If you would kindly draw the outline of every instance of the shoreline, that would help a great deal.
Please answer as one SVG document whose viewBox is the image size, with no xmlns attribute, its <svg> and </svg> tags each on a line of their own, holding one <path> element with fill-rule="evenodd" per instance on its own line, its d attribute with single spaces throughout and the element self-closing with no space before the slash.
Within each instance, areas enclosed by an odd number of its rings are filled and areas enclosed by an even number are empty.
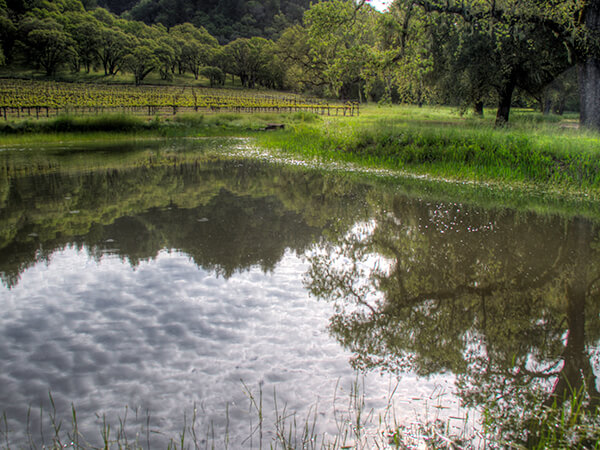
<svg viewBox="0 0 600 450">
<path fill-rule="evenodd" d="M 364 113 L 358 118 L 324 118 L 310 113 L 274 114 L 244 114 L 228 113 L 209 115 L 181 115 L 171 118 L 143 118 L 124 115 L 86 116 L 65 116 L 49 120 L 28 120 L 0 125 L 0 150 L 20 146 L 88 143 L 94 141 L 112 142 L 180 138 L 225 137 L 251 138 L 252 146 L 285 158 L 294 158 L 321 165 L 350 165 L 354 170 L 379 171 L 387 175 L 503 190 L 531 191 L 538 195 L 548 195 L 594 201 L 600 200 L 600 150 L 600 135 L 557 125 L 555 117 L 546 118 L 538 113 L 529 113 L 507 129 L 494 129 L 488 120 L 461 116 L 450 108 L 382 107 L 370 106 L 363 108 Z M 267 124 L 280 123 L 286 128 L 266 131 Z"/>
</svg>

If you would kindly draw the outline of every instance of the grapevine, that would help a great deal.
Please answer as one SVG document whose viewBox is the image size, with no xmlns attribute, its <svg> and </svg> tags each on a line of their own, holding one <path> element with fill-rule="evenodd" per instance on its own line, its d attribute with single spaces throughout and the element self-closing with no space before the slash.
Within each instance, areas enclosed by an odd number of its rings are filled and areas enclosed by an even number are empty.
<svg viewBox="0 0 600 450">
<path fill-rule="evenodd" d="M 152 116 L 157 115 L 176 114 L 180 112 L 232 112 L 245 113 L 306 111 L 323 115 L 350 115 L 359 114 L 358 105 L 354 103 L 343 103 L 330 104 L 320 99 L 303 97 L 298 95 L 273 93 L 252 93 L 223 89 L 171 86 L 143 86 L 80 84 L 43 81 L 0 79 L 0 113 L 5 120 L 16 117 L 38 118 L 67 113 L 82 114 L 92 114 L 118 112 Z"/>
</svg>

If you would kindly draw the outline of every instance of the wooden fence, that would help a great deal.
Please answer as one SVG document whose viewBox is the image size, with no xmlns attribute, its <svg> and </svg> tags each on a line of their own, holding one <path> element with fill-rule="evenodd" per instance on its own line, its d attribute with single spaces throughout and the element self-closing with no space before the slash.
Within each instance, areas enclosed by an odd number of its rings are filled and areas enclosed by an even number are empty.
<svg viewBox="0 0 600 450">
<path fill-rule="evenodd" d="M 349 116 L 360 115 L 359 103 L 347 103 L 342 105 L 314 104 L 243 106 L 226 105 L 198 106 L 160 105 L 93 107 L 85 107 L 65 106 L 61 107 L 39 106 L 24 106 L 18 107 L 0 105 L 0 113 L 5 120 L 17 118 L 22 119 L 27 118 L 36 119 L 53 117 L 65 114 L 85 115 L 93 114 L 120 113 L 145 116 L 160 116 L 175 115 L 179 113 L 216 113 L 220 112 L 253 113 L 289 113 L 303 111 L 321 115 L 334 116 Z"/>
</svg>

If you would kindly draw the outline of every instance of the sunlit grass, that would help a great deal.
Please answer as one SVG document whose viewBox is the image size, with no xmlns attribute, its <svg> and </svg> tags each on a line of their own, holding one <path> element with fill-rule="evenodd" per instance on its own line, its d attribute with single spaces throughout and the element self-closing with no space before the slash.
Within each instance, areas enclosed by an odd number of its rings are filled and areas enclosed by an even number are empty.
<svg viewBox="0 0 600 450">
<path fill-rule="evenodd" d="M 454 108 L 372 107 L 363 108 L 360 118 L 323 118 L 318 124 L 296 124 L 286 131 L 258 137 L 257 142 L 263 147 L 298 154 L 308 158 L 330 161 L 340 161 L 440 178 L 468 181 L 509 183 L 515 185 L 532 185 L 577 192 L 600 192 L 600 134 L 573 128 L 574 117 L 561 118 L 546 116 L 530 111 L 516 111 L 511 126 L 500 129 L 494 128 L 492 119 L 463 115 Z"/>
</svg>

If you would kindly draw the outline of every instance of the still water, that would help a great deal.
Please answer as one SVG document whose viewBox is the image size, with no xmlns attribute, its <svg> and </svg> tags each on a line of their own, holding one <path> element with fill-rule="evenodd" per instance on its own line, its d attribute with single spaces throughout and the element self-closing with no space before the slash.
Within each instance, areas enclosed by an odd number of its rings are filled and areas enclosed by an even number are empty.
<svg viewBox="0 0 600 450">
<path fill-rule="evenodd" d="M 16 447 L 50 442 L 59 419 L 63 430 L 72 430 L 72 406 L 76 410 L 78 430 L 90 445 L 99 445 L 106 422 L 111 424 L 111 441 L 125 428 L 127 440 L 163 448 L 173 438 L 180 443 L 184 428 L 186 443 L 233 448 L 276 446 L 279 432 L 293 430 L 298 447 L 306 420 L 321 444 L 346 435 L 337 445 L 383 442 L 388 438 L 377 434 L 395 423 L 407 426 L 442 420 L 447 436 L 482 433 L 481 417 L 487 417 L 487 436 L 526 444 L 533 432 L 528 429 L 537 413 L 574 390 L 582 393 L 584 411 L 591 411 L 598 403 L 600 367 L 600 226 L 594 219 L 571 214 L 541 213 L 470 202 L 385 180 L 272 163 L 225 152 L 237 145 L 236 141 L 208 141 L 57 147 L 41 150 L 17 149 L 0 151 L 0 405 L 5 414 L 2 439 Z M 354 437 L 352 423 L 362 412 L 366 437 Z M 596 417 L 588 416 L 592 436 Z"/>
</svg>

